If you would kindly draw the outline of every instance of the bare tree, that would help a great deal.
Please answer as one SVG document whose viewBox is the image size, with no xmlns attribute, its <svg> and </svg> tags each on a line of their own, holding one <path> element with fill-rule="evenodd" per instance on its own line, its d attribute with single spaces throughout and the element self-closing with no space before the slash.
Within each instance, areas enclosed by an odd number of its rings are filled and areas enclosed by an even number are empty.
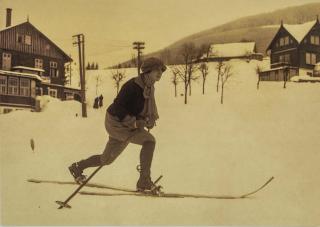
<svg viewBox="0 0 320 227">
<path fill-rule="evenodd" d="M 188 89 L 189 89 L 189 95 L 191 95 L 191 82 L 199 78 L 194 76 L 194 72 L 197 70 L 196 63 L 196 59 L 198 58 L 199 54 L 199 50 L 195 47 L 194 43 L 185 43 L 181 48 L 179 53 L 182 56 L 184 68 L 184 73 L 182 73 L 183 78 L 182 79 L 185 83 L 185 104 L 187 103 L 187 99 L 186 97 Z"/>
<path fill-rule="evenodd" d="M 258 76 L 257 89 L 259 89 L 260 79 L 260 74 L 262 70 L 262 67 L 259 65 L 258 64 L 255 68 L 256 75 Z"/>
<path fill-rule="evenodd" d="M 221 81 L 221 104 L 223 104 L 224 92 L 224 88 L 225 84 L 227 81 L 232 75 L 231 68 L 232 68 L 231 65 L 227 64 L 222 68 Z"/>
<path fill-rule="evenodd" d="M 202 80 L 203 78 L 202 83 L 203 81 L 202 86 L 202 93 L 205 94 L 205 84 L 207 76 L 209 71 L 208 69 L 208 65 L 204 62 L 199 66 L 199 69 L 202 75 Z"/>
<path fill-rule="evenodd" d="M 101 75 L 96 75 L 95 79 L 96 83 L 96 95 L 98 95 L 98 89 L 100 86 L 102 82 L 101 77 Z"/>
<path fill-rule="evenodd" d="M 189 63 L 188 70 L 188 74 L 187 72 L 188 78 L 189 92 L 189 96 L 191 96 L 192 92 L 192 88 L 191 84 L 193 84 L 190 82 L 195 81 L 199 79 L 199 76 L 197 76 L 196 77 L 195 72 L 200 69 L 198 67 L 195 63 L 191 63 L 190 65 Z"/>
<path fill-rule="evenodd" d="M 131 59 L 130 65 L 133 67 L 137 67 L 137 60 L 135 54 L 132 54 Z"/>
<path fill-rule="evenodd" d="M 189 84 L 188 73 L 188 66 L 186 65 L 177 65 L 173 67 L 174 74 L 175 74 L 181 79 L 184 84 L 184 94 L 185 100 L 184 98 L 184 103 L 187 104 L 187 96 Z"/>
<path fill-rule="evenodd" d="M 222 61 L 218 61 L 218 63 L 216 67 L 217 73 L 217 79 L 216 90 L 218 94 L 219 91 L 219 84 L 221 76 L 223 72 L 223 68 L 225 67 L 225 63 Z"/>
<path fill-rule="evenodd" d="M 121 71 L 118 68 L 116 71 L 112 71 L 112 78 L 115 82 L 115 86 L 117 89 L 117 95 L 119 92 L 120 84 L 125 78 L 125 70 Z"/>
<path fill-rule="evenodd" d="M 209 72 L 208 64 L 208 60 L 211 48 L 212 47 L 208 44 L 205 44 L 201 45 L 199 53 L 200 53 L 199 55 L 204 57 L 206 59 L 200 64 L 199 69 L 200 71 L 203 79 L 202 88 L 202 93 L 205 94 L 205 84 L 207 76 Z"/>
<path fill-rule="evenodd" d="M 286 66 L 283 71 L 284 75 L 284 84 L 283 88 L 285 89 L 286 88 L 286 84 L 288 79 L 289 73 L 289 68 L 290 67 Z"/>
<path fill-rule="evenodd" d="M 173 73 L 173 75 L 171 79 L 171 81 L 174 85 L 175 91 L 175 97 L 177 97 L 177 85 L 179 82 L 180 72 L 178 68 L 176 67 L 172 67 L 171 69 Z"/>
</svg>

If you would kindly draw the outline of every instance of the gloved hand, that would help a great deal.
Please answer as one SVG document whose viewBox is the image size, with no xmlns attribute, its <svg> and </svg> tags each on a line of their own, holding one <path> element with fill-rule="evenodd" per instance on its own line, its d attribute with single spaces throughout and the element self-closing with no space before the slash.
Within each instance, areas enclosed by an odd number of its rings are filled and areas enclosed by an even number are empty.
<svg viewBox="0 0 320 227">
<path fill-rule="evenodd" d="M 136 120 L 135 123 L 135 128 L 144 129 L 142 128 L 146 127 L 147 124 L 145 120 L 139 119 L 141 120 Z"/>
<path fill-rule="evenodd" d="M 156 122 L 152 121 L 149 120 L 146 124 L 146 126 L 148 129 L 152 129 L 155 125 L 155 123 Z"/>
</svg>

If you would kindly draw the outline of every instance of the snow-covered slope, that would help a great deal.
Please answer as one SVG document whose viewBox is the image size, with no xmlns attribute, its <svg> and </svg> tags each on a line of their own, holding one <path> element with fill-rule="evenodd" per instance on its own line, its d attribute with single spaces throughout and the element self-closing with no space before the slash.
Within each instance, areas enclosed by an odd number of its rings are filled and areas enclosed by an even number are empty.
<svg viewBox="0 0 320 227">
<path fill-rule="evenodd" d="M 112 81 L 110 70 L 88 71 L 88 118 L 81 118 L 81 105 L 74 101 L 63 102 L 47 97 L 42 98 L 48 100 L 43 112 L 37 113 L 18 111 L 0 116 L 1 192 L 1 225 L 8 225 L 167 225 L 298 225 L 309 226 L 320 225 L 320 213 L 318 208 L 320 179 L 317 175 L 320 171 L 319 134 L 320 89 L 319 84 L 309 83 L 302 84 L 288 83 L 286 89 L 282 89 L 282 83 L 272 82 L 260 83 L 260 90 L 256 89 L 257 78 L 254 69 L 258 62 L 232 61 L 233 75 L 226 84 L 224 104 L 220 105 L 220 98 L 215 89 L 216 80 L 215 63 L 211 63 L 206 89 L 206 95 L 202 95 L 201 82 L 194 82 L 188 104 L 184 106 L 183 85 L 179 84 L 179 96 L 174 98 L 174 88 L 170 81 L 172 73 L 168 70 L 156 87 L 157 100 L 160 118 L 156 128 L 151 131 L 157 139 L 157 143 L 152 170 L 153 178 L 164 175 L 161 182 L 165 191 L 219 194 L 241 194 L 254 189 L 273 175 L 276 179 L 265 189 L 249 199 L 236 200 L 182 199 L 148 198 L 134 197 L 101 197 L 77 195 L 70 203 L 73 209 L 58 210 L 54 200 L 64 200 L 75 190 L 75 186 L 66 186 L 50 184 L 34 184 L 26 181 L 30 178 L 53 180 L 72 180 L 66 168 L 73 162 L 102 152 L 108 138 L 104 128 L 105 107 L 113 100 L 116 90 Z M 139 146 L 130 145 L 112 165 L 104 167 L 91 181 L 117 186 L 134 187 L 139 174 L 135 169 L 139 159 Z M 95 76 L 101 75 L 102 82 L 97 94 L 103 94 L 105 105 L 103 109 L 91 109 L 96 93 Z M 127 80 L 136 74 L 136 69 L 126 69 Z M 35 149 L 31 150 L 30 139 L 34 139 Z M 90 174 L 94 169 L 88 169 L 85 174 Z"/>
</svg>

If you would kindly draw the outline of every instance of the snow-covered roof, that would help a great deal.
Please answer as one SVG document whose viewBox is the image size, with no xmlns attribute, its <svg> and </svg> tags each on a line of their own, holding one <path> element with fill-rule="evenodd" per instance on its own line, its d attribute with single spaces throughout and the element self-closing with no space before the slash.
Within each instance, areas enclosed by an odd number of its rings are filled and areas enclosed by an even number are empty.
<svg viewBox="0 0 320 227">
<path fill-rule="evenodd" d="M 28 73 L 24 73 L 16 72 L 12 71 L 0 70 L 0 74 L 7 75 L 17 76 L 29 78 L 34 79 L 38 79 L 36 80 L 42 81 L 41 77 L 36 74 Z"/>
<path fill-rule="evenodd" d="M 216 44 L 212 44 L 211 47 L 210 57 L 232 57 L 245 56 L 248 54 L 254 53 L 255 43 L 256 42 L 243 42 L 239 43 L 234 43 Z"/>
<path fill-rule="evenodd" d="M 16 69 L 23 69 L 32 71 L 45 72 L 45 70 L 39 68 L 35 68 L 22 66 L 15 66 L 11 68 Z"/>
<path fill-rule="evenodd" d="M 24 22 L 20 23 L 16 25 L 13 25 L 0 29 L 0 32 L 7 30 L 20 25 L 26 23 Z"/>
<path fill-rule="evenodd" d="M 294 24 L 296 25 L 283 24 L 283 26 L 296 40 L 300 43 L 302 40 L 308 33 L 315 24 L 316 22 L 314 19 L 313 21 L 307 22 L 303 24 Z"/>
</svg>

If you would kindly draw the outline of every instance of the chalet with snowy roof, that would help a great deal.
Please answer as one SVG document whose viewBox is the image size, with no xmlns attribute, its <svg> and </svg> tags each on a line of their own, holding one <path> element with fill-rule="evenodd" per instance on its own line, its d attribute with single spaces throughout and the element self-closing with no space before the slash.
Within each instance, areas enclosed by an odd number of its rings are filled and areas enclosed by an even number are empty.
<svg viewBox="0 0 320 227">
<path fill-rule="evenodd" d="M 70 57 L 47 37 L 28 21 L 11 27 L 11 9 L 7 9 L 6 28 L 0 30 L 0 107 L 22 108 L 36 109 L 36 96 L 41 95 L 49 95 L 64 100 L 77 96 L 79 100 L 80 89 L 68 88 L 65 85 L 66 81 L 65 68 L 65 64 L 73 61 Z"/>
<path fill-rule="evenodd" d="M 249 60 L 253 59 L 262 60 L 263 56 L 263 55 L 256 52 L 256 46 L 255 42 L 242 42 L 238 43 L 232 43 L 216 44 L 212 44 L 210 47 L 210 51 L 208 57 L 205 54 L 201 59 L 202 62 L 206 59 L 209 61 L 227 61 L 233 59 L 244 59 Z"/>
<path fill-rule="evenodd" d="M 314 67 L 320 60 L 320 28 L 319 19 L 302 24 L 294 25 L 290 25 L 281 23 L 281 26 L 269 45 L 267 49 L 270 55 L 270 65 L 271 69 L 264 71 L 259 74 L 261 80 L 268 80 L 272 81 L 285 80 L 290 80 L 290 77 L 302 75 L 316 76 L 313 72 Z"/>
</svg>

